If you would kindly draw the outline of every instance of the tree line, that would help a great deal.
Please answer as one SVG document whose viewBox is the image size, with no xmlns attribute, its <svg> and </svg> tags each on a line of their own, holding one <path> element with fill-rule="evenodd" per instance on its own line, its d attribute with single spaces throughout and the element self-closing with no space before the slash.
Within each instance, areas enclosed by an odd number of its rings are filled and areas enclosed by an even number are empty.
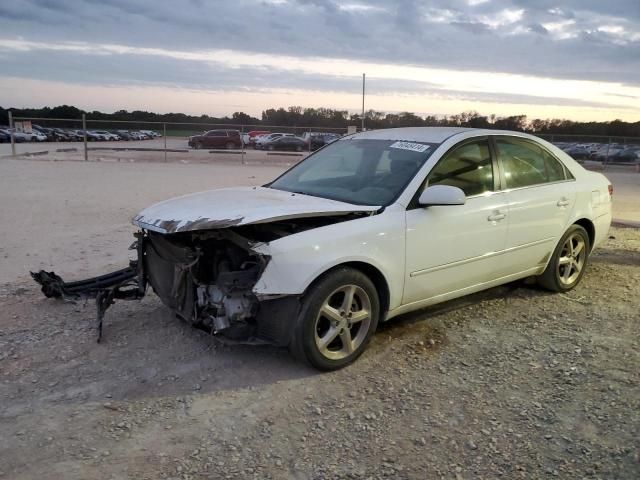
<svg viewBox="0 0 640 480">
<path fill-rule="evenodd" d="M 97 111 L 84 111 L 74 106 L 62 105 L 63 106 L 36 108 L 0 108 L 0 125 L 8 125 L 8 112 L 11 111 L 13 116 L 24 117 L 78 119 L 85 113 L 90 120 L 101 120 L 145 122 L 220 124 L 251 125 L 273 125 L 295 127 L 330 128 L 345 128 L 350 125 L 360 126 L 362 122 L 361 115 L 343 110 L 324 108 L 305 108 L 297 106 L 264 110 L 259 119 L 243 112 L 234 112 L 231 116 L 217 117 L 206 115 L 195 116 L 182 113 L 171 113 L 161 114 L 138 110 L 134 111 L 120 110 L 113 113 L 105 113 Z M 464 112 L 459 114 L 438 117 L 431 115 L 423 117 L 410 112 L 388 113 L 368 109 L 365 113 L 365 128 L 373 129 L 416 126 L 449 126 L 513 130 L 541 134 L 594 135 L 640 137 L 640 122 L 628 122 L 617 120 L 598 122 L 581 122 L 562 119 L 530 119 L 525 115 L 518 115 L 503 117 L 492 115 L 485 116 L 473 111 Z"/>
</svg>

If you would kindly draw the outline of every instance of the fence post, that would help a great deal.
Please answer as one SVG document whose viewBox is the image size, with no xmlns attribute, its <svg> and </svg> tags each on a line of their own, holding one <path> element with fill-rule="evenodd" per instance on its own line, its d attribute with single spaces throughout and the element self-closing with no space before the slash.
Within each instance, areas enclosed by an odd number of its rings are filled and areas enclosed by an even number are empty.
<svg viewBox="0 0 640 480">
<path fill-rule="evenodd" d="M 11 145 L 12 156 L 14 156 L 14 158 L 16 154 L 15 145 L 14 124 L 13 120 L 12 113 L 9 109 L 8 114 L 9 124 L 9 128 Z"/>
<path fill-rule="evenodd" d="M 241 128 L 240 136 L 241 140 L 241 164 L 245 166 L 245 151 L 244 132 L 244 125 L 242 125 Z"/>
<path fill-rule="evenodd" d="M 84 160 L 88 162 L 88 153 L 87 140 L 86 119 L 86 115 L 84 112 L 82 115 L 83 141 L 84 145 Z"/>
<path fill-rule="evenodd" d="M 167 162 L 167 150 L 166 123 L 163 123 L 163 130 L 164 148 L 164 161 Z"/>
<path fill-rule="evenodd" d="M 308 152 L 311 153 L 311 127 L 309 127 L 309 136 L 308 140 L 309 144 L 308 145 Z"/>
</svg>

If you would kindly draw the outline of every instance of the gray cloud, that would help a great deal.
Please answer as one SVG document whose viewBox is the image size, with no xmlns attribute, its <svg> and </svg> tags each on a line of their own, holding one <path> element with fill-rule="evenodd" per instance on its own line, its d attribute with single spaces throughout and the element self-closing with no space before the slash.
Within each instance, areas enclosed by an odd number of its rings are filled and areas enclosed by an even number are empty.
<svg viewBox="0 0 640 480">
<path fill-rule="evenodd" d="M 89 53 L 33 50 L 6 54 L 2 58 L 2 64 L 13 76 L 77 84 L 125 86 L 165 86 L 210 91 L 244 91 L 257 92 L 278 89 L 303 89 L 327 92 L 352 93 L 359 89 L 361 76 L 320 75 L 297 71 L 251 67 L 231 67 L 219 62 L 206 62 L 129 54 L 96 56 Z M 370 78 L 368 91 L 369 95 L 391 95 L 398 94 L 418 97 L 425 96 L 474 102 L 485 102 L 498 104 L 511 103 L 530 105 L 572 106 L 602 108 L 631 109 L 635 108 L 592 101 L 496 92 L 475 92 L 447 89 L 430 82 L 398 79 Z"/>
<path fill-rule="evenodd" d="M 223 48 L 255 52 L 377 61 L 458 69 L 527 74 L 548 77 L 612 81 L 640 85 L 640 0 L 563 0 L 560 5 L 558 0 L 493 0 L 470 7 L 466 0 L 369 0 L 290 0 L 284 3 L 262 0 L 236 0 L 232 2 L 208 2 L 200 0 L 175 0 L 171 2 L 148 0 L 13 0 L 0 3 L 0 37 L 52 42 L 69 41 L 99 42 L 182 50 Z M 200 82 L 200 70 L 181 64 L 189 75 L 165 71 L 174 68 L 168 59 L 139 58 L 138 64 L 120 68 L 116 63 L 110 71 L 97 70 L 95 59 L 86 54 L 68 61 L 65 72 L 55 65 L 48 65 L 50 77 L 62 77 L 73 71 L 75 78 L 93 82 L 100 77 L 115 82 L 146 81 L 145 72 L 154 72 L 166 81 L 189 85 Z M 18 57 L 3 66 L 3 72 L 10 74 L 20 71 L 26 75 L 35 74 L 33 65 L 21 65 Z M 597 29 L 614 24 L 624 29 L 623 33 Z M 549 26 L 562 21 L 574 22 L 554 30 Z M 267 72 L 261 78 L 268 83 L 276 80 Z M 279 85 L 293 84 L 294 78 L 289 81 L 280 79 Z M 223 88 L 226 80 L 220 76 L 218 85 Z M 296 84 L 303 89 L 309 84 Z"/>
</svg>

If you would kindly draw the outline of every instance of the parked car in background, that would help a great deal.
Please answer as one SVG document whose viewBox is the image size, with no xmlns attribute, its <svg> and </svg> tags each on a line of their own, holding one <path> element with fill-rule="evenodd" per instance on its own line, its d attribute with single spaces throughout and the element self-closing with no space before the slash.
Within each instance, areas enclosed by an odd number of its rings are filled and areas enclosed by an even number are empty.
<svg viewBox="0 0 640 480">
<path fill-rule="evenodd" d="M 115 141 L 120 140 L 120 139 L 119 135 L 110 132 L 105 130 L 99 130 L 97 131 L 93 131 L 93 133 L 102 137 L 107 141 Z"/>
<path fill-rule="evenodd" d="M 262 149 L 270 151 L 293 151 L 300 152 L 307 149 L 307 144 L 301 139 L 297 137 L 291 136 L 281 136 L 263 144 L 262 145 Z"/>
<path fill-rule="evenodd" d="M 141 133 L 149 137 L 150 138 L 155 138 L 163 136 L 159 133 L 153 130 L 140 130 L 140 134 Z"/>
<path fill-rule="evenodd" d="M 145 140 L 146 138 L 147 137 L 143 134 L 139 132 L 131 130 L 131 131 L 128 132 L 132 140 Z"/>
<path fill-rule="evenodd" d="M 17 143 L 22 143 L 30 141 L 29 137 L 19 132 L 14 132 L 14 142 Z M 9 143 L 11 140 L 11 131 L 7 128 L 2 128 L 1 130 L 0 128 L 0 133 L 2 133 L 8 136 L 9 138 Z"/>
<path fill-rule="evenodd" d="M 20 139 L 20 141 L 27 142 L 29 142 L 33 140 L 33 135 L 22 132 L 16 131 L 14 128 L 14 137 L 16 140 Z"/>
<path fill-rule="evenodd" d="M 309 148 L 313 151 L 323 147 L 328 144 L 338 140 L 341 136 L 337 134 L 329 133 L 320 133 L 318 134 L 309 136 L 309 137 L 306 143 L 308 148 Z"/>
<path fill-rule="evenodd" d="M 70 130 L 64 130 L 63 132 L 67 137 L 69 142 L 70 141 L 83 141 L 84 139 L 83 135 L 76 132 L 76 131 L 72 130 L 68 129 Z"/>
<path fill-rule="evenodd" d="M 31 133 L 26 135 L 30 136 L 30 140 L 34 142 L 44 142 L 48 140 L 47 135 L 33 128 Z"/>
<path fill-rule="evenodd" d="M 10 135 L 3 130 L 0 130 L 0 143 L 10 143 Z"/>
<path fill-rule="evenodd" d="M 601 145 L 597 143 L 581 143 L 576 145 L 576 146 L 585 148 L 591 155 L 596 152 L 598 148 L 600 148 Z"/>
<path fill-rule="evenodd" d="M 87 141 L 104 141 L 107 139 L 103 136 L 95 133 L 95 132 L 87 130 L 86 135 Z M 80 136 L 80 137 L 84 138 L 85 132 L 82 130 L 75 130 L 74 132 L 75 134 Z"/>
<path fill-rule="evenodd" d="M 151 138 L 150 136 L 146 134 L 141 131 L 134 131 L 130 132 L 135 136 L 137 140 L 147 140 Z"/>
<path fill-rule="evenodd" d="M 126 130 L 118 130 L 115 132 L 122 140 L 126 141 L 135 140 L 134 136 L 128 131 Z"/>
<path fill-rule="evenodd" d="M 247 138 L 245 142 L 246 145 L 254 146 L 256 141 L 259 137 L 264 136 L 271 134 L 271 132 L 269 131 L 265 131 L 258 130 L 254 131 L 250 131 L 246 134 Z"/>
<path fill-rule="evenodd" d="M 50 142 L 56 141 L 55 135 L 53 133 L 51 128 L 48 128 L 37 125 L 33 124 L 35 125 L 32 125 L 32 131 L 37 132 L 45 136 L 46 137 L 46 141 L 52 141 Z"/>
<path fill-rule="evenodd" d="M 285 136 L 292 137 L 296 135 L 289 133 L 269 133 L 271 134 L 262 135 L 256 138 L 255 145 L 254 143 L 254 148 L 259 149 L 263 149 L 266 144 L 278 138 Z"/>
<path fill-rule="evenodd" d="M 239 130 L 220 129 L 208 131 L 201 135 L 190 136 L 188 140 L 188 145 L 194 149 L 209 148 L 224 148 L 229 149 L 240 148 L 243 146 Z"/>
<path fill-rule="evenodd" d="M 62 138 L 62 136 L 67 137 L 67 135 L 63 135 L 61 136 L 58 132 L 56 128 L 42 127 L 41 126 L 41 131 L 46 132 L 46 133 L 48 137 L 49 141 L 58 142 L 66 141 L 69 139 L 67 138 Z"/>
<path fill-rule="evenodd" d="M 585 160 L 590 158 L 591 154 L 585 147 L 576 145 L 572 145 L 564 148 L 562 150 L 573 158 L 577 160 Z"/>
<path fill-rule="evenodd" d="M 632 146 L 618 152 L 610 157 L 610 161 L 617 162 L 640 162 L 640 146 Z"/>
<path fill-rule="evenodd" d="M 621 145 L 615 144 L 606 144 L 601 146 L 592 154 L 592 159 L 599 161 L 608 161 L 616 154 L 625 148 Z"/>
</svg>

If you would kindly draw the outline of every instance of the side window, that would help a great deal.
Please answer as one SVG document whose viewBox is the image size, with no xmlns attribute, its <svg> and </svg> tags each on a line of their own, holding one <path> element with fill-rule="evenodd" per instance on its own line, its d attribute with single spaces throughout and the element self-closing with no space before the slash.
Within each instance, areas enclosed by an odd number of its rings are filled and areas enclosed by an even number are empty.
<svg viewBox="0 0 640 480">
<path fill-rule="evenodd" d="M 531 142 L 510 138 L 497 138 L 496 143 L 498 158 L 504 169 L 506 180 L 506 188 L 518 188 L 547 183 L 561 181 L 566 179 L 565 169 L 561 163 L 542 148 Z"/>
<path fill-rule="evenodd" d="M 484 140 L 471 143 L 468 143 L 456 148 L 439 161 L 427 177 L 427 186 L 440 185 L 454 186 L 463 190 L 466 196 L 471 196 L 494 190 L 494 175 L 488 141 Z"/>
<path fill-rule="evenodd" d="M 227 136 L 226 131 L 222 130 L 214 130 L 207 132 L 206 136 L 215 137 L 225 137 Z"/>
</svg>

